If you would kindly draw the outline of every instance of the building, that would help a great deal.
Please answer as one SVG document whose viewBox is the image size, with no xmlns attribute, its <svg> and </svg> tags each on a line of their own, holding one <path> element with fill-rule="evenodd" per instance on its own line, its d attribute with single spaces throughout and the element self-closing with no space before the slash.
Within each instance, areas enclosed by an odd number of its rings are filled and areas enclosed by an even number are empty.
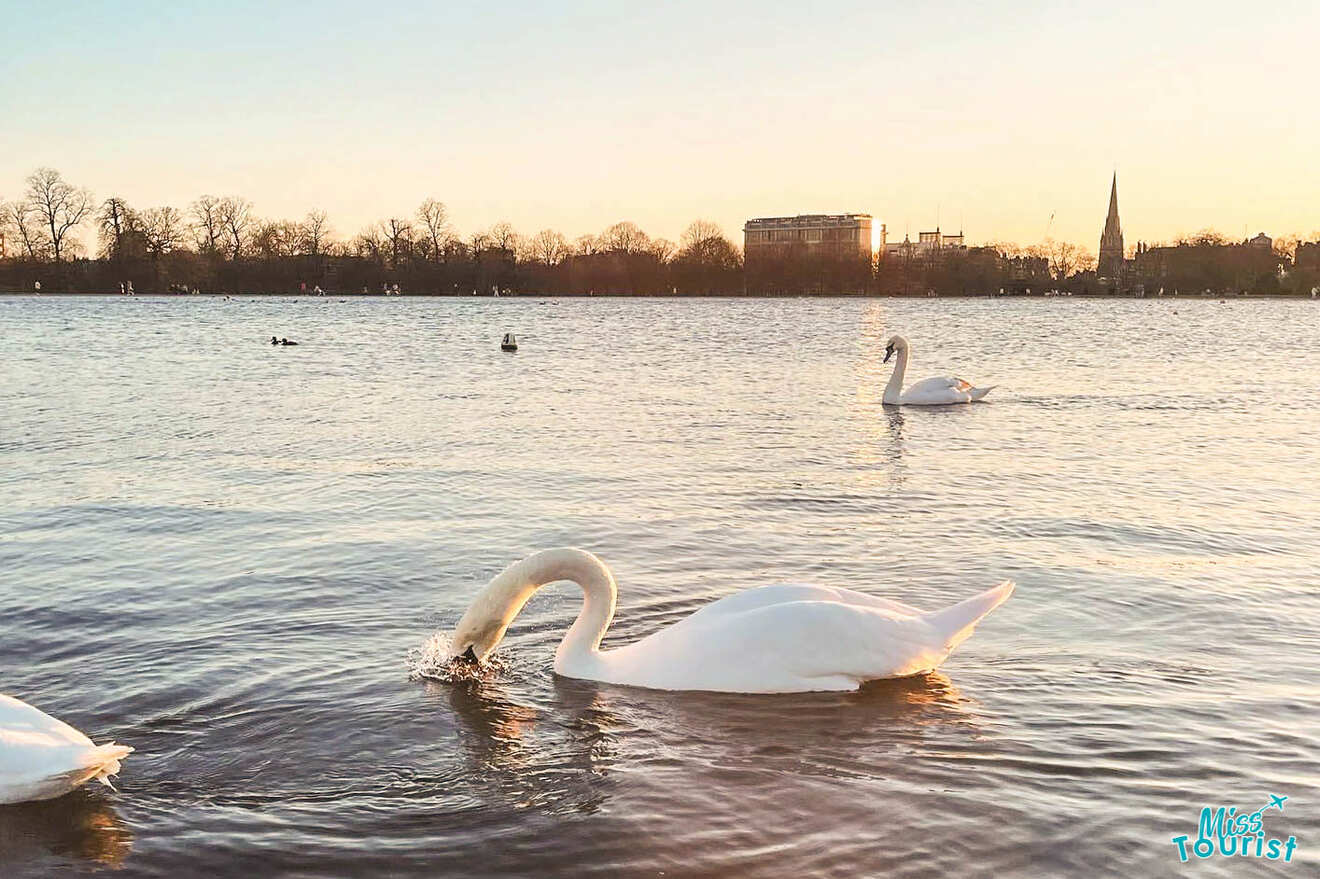
<svg viewBox="0 0 1320 879">
<path fill-rule="evenodd" d="M 1217 240 L 1185 241 L 1174 246 L 1148 246 L 1143 243 L 1138 244 L 1131 271 L 1149 289 L 1160 287 L 1171 291 L 1220 293 L 1227 292 L 1244 292 L 1270 293 L 1278 291 L 1278 280 L 1286 266 L 1286 259 L 1274 253 L 1272 239 L 1262 233 L 1255 237 L 1238 243 L 1223 243 Z"/>
<path fill-rule="evenodd" d="M 1244 242 L 1244 246 L 1252 248 L 1259 251 L 1272 253 L 1273 249 L 1273 240 L 1262 231 L 1256 236 Z"/>
<path fill-rule="evenodd" d="M 841 258 L 860 258 L 870 262 L 872 251 L 872 217 L 868 214 L 843 214 L 839 215 L 800 215 L 792 217 L 758 218 L 748 220 L 744 227 L 744 251 L 746 262 L 751 263 L 784 257 L 792 253 L 814 256 Z"/>
<path fill-rule="evenodd" d="M 895 257 L 909 259 L 930 257 L 937 258 L 946 252 L 952 250 L 965 250 L 965 239 L 962 230 L 957 235 L 945 234 L 937 227 L 933 232 L 920 232 L 918 241 L 914 242 L 906 235 L 902 242 L 885 242 L 879 250 L 883 258 Z"/>
<path fill-rule="evenodd" d="M 1099 277 L 1116 284 L 1121 281 L 1124 265 L 1124 244 L 1117 203 L 1116 172 L 1112 182 L 1108 213 L 1104 229 L 1100 240 L 1097 273 Z"/>
<path fill-rule="evenodd" d="M 1294 264 L 1297 270 L 1315 273 L 1320 273 L 1320 242 L 1302 242 L 1297 245 L 1294 260 Z"/>
</svg>

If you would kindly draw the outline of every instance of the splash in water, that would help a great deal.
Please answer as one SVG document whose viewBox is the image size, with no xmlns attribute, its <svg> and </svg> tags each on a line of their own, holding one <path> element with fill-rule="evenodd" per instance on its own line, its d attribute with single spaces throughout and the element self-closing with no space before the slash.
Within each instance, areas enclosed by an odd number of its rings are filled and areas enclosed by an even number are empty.
<svg viewBox="0 0 1320 879">
<path fill-rule="evenodd" d="M 482 664 L 457 661 L 452 657 L 452 643 L 448 633 L 436 632 L 420 647 L 409 650 L 405 662 L 409 672 L 409 680 L 428 680 L 449 683 L 467 682 L 488 679 L 502 672 L 505 666 L 499 657 L 490 657 Z"/>
</svg>

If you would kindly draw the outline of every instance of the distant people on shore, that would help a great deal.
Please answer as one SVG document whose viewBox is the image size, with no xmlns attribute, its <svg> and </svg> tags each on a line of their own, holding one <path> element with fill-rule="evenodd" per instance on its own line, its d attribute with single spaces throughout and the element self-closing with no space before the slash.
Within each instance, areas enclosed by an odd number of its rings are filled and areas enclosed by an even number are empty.
<svg viewBox="0 0 1320 879">
<path fill-rule="evenodd" d="M 41 293 L 42 286 L 40 281 L 34 281 L 34 293 L 38 295 Z"/>
</svg>

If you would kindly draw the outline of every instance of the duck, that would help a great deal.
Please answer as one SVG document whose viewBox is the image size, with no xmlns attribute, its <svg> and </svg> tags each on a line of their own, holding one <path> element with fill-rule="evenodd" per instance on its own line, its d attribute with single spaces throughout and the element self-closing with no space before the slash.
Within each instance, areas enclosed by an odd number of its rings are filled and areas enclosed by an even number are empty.
<svg viewBox="0 0 1320 879">
<path fill-rule="evenodd" d="M 300 343 L 290 340 L 282 337 L 279 344 L 283 346 L 296 346 Z"/>
<path fill-rule="evenodd" d="M 976 402 L 983 399 L 994 387 L 978 388 L 963 379 L 954 377 L 939 377 L 922 380 L 903 390 L 903 383 L 910 353 L 910 346 L 906 339 L 899 335 L 894 335 L 887 342 L 883 362 L 887 363 L 894 354 L 898 355 L 896 366 L 883 392 L 882 403 L 886 405 L 941 405 Z"/>
<path fill-rule="evenodd" d="M 980 620 L 1010 597 L 1015 585 L 1007 580 L 980 594 L 935 612 L 924 612 L 908 604 L 847 589 L 811 584 L 777 584 L 748 589 L 708 603 L 686 618 L 630 644 L 603 651 L 599 645 L 616 612 L 617 587 L 610 569 L 593 553 L 573 547 L 535 552 L 496 575 L 476 596 L 451 633 L 448 660 L 456 666 L 483 666 L 529 598 L 548 583 L 565 580 L 577 583 L 585 594 L 582 608 L 555 652 L 553 671 L 562 677 L 657 690 L 761 694 L 854 690 L 870 680 L 924 675 L 936 669 L 971 633 Z"/>
<path fill-rule="evenodd" d="M 51 799 L 67 794 L 88 781 L 97 780 L 114 789 L 109 779 L 120 771 L 120 761 L 135 749 L 112 742 L 97 746 L 82 732 L 13 696 L 0 694 L 0 805 Z"/>
</svg>

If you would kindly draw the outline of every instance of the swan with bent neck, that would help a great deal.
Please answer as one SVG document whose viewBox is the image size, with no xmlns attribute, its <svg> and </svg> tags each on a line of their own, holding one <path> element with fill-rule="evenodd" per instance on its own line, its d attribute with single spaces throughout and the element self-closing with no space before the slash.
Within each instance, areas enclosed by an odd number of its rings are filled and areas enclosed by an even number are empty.
<svg viewBox="0 0 1320 879">
<path fill-rule="evenodd" d="M 910 353 L 910 345 L 904 337 L 897 335 L 889 338 L 882 363 L 887 363 L 896 352 L 899 358 L 883 393 L 882 404 L 887 405 L 942 405 L 973 402 L 983 399 L 994 387 L 976 388 L 966 381 L 955 377 L 941 377 L 925 379 L 914 384 L 904 391 L 903 384 Z"/>
<path fill-rule="evenodd" d="M 926 613 L 906 604 L 846 589 L 804 584 L 781 584 L 749 589 L 712 602 L 686 618 L 626 646 L 603 651 L 599 646 L 616 610 L 617 587 L 609 568 L 593 554 L 576 548 L 542 550 L 509 566 L 480 591 L 457 625 L 450 640 L 453 661 L 483 664 L 530 597 L 545 584 L 567 580 L 579 584 L 584 594 L 583 607 L 555 652 L 554 671 L 564 677 L 664 690 L 694 690 L 741 693 L 774 693 L 852 690 L 869 680 L 917 675 L 932 671 L 969 635 L 980 620 L 1009 597 L 1015 586 L 1009 581 L 942 610 Z"/>
</svg>

